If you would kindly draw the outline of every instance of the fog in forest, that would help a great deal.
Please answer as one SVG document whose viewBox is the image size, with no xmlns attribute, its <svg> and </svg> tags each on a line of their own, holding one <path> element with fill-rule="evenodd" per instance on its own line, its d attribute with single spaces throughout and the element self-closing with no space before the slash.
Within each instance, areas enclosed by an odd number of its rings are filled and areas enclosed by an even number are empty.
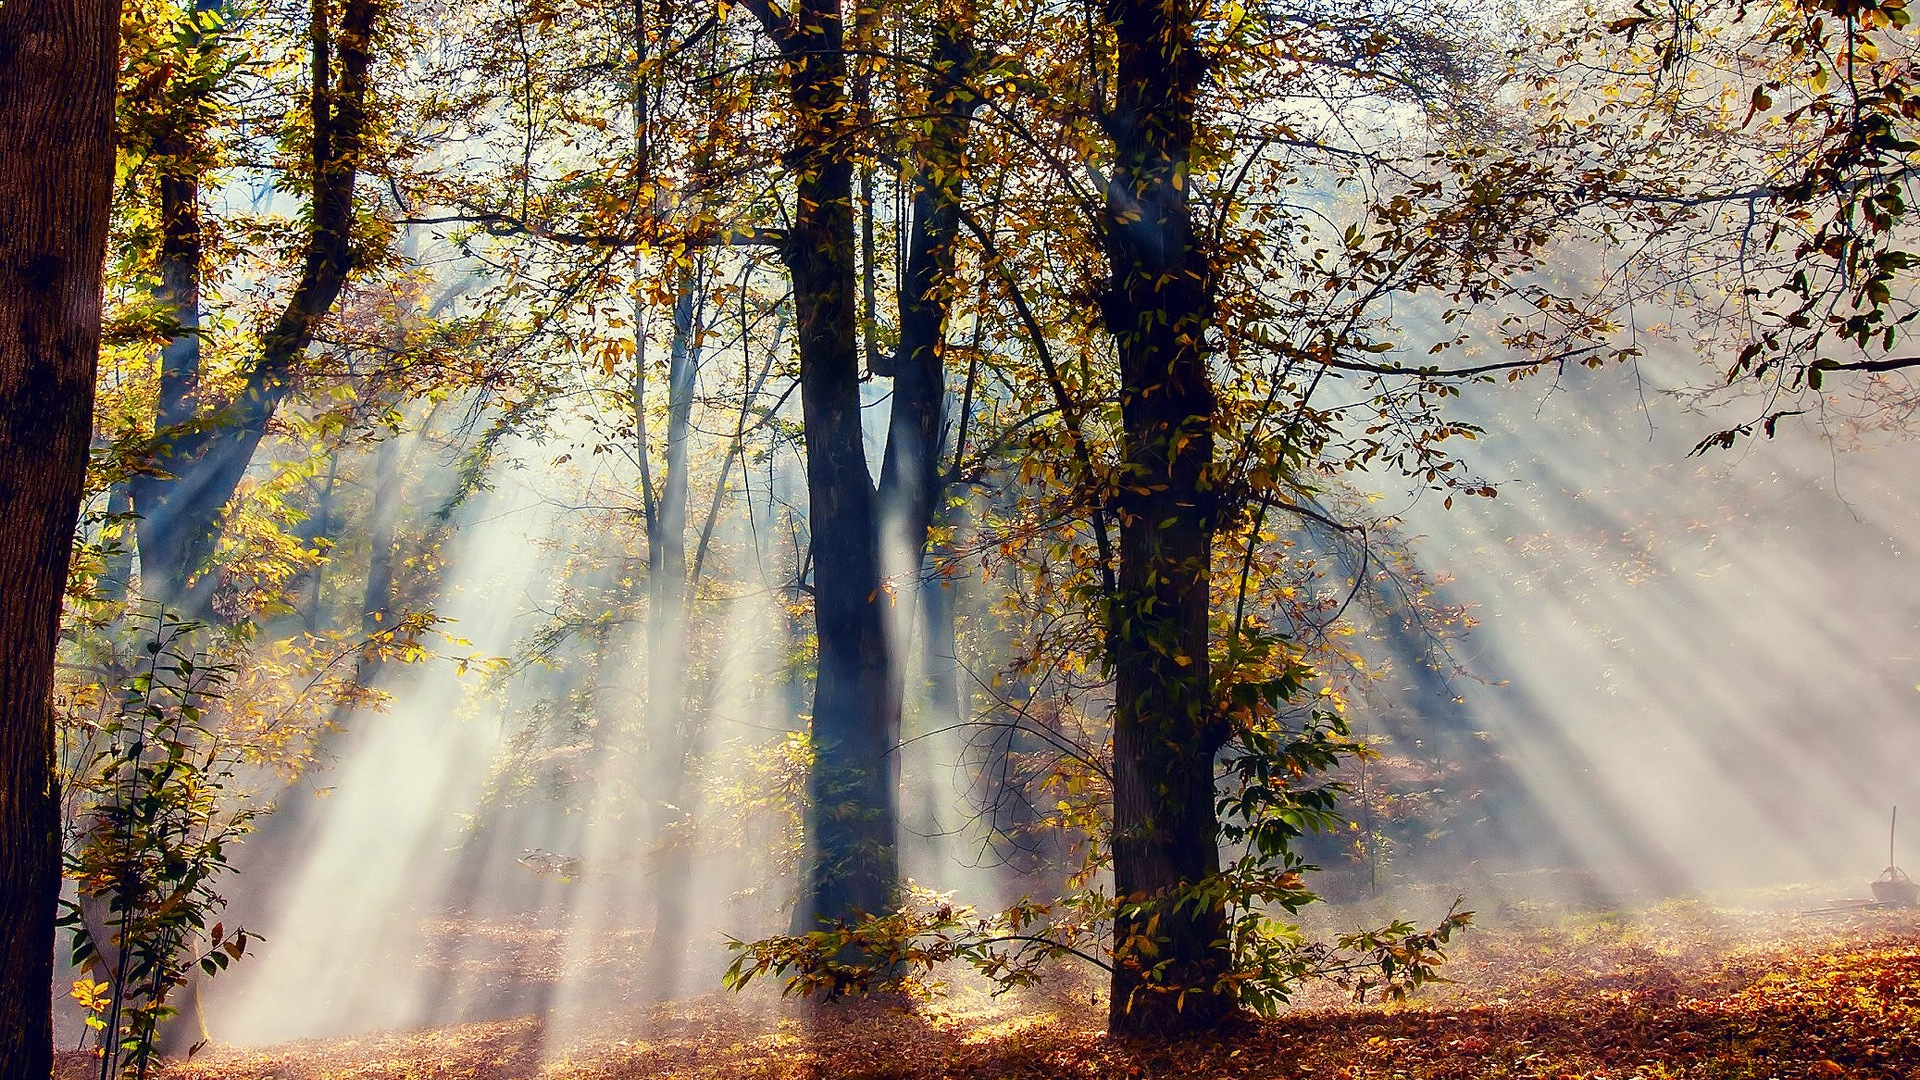
<svg viewBox="0 0 1920 1080">
<path fill-rule="evenodd" d="M 1689 457 L 1689 450 L 1731 410 L 1692 411 L 1674 390 L 1699 383 L 1703 372 L 1669 356 L 1628 370 L 1569 371 L 1562 386 L 1472 399 L 1491 430 L 1477 462 L 1500 496 L 1444 510 L 1432 496 L 1404 505 L 1422 563 L 1451 576 L 1446 597 L 1471 607 L 1476 624 L 1455 649 L 1463 673 L 1446 684 L 1460 699 L 1451 721 L 1488 737 L 1527 796 L 1505 805 L 1489 835 L 1447 837 L 1477 857 L 1494 856 L 1506 844 L 1533 849 L 1544 862 L 1590 870 L 1572 888 L 1613 899 L 1819 881 L 1830 896 L 1858 895 L 1885 864 L 1890 808 L 1920 806 L 1920 781 L 1908 767 L 1920 745 L 1912 718 L 1920 703 L 1920 598 L 1912 584 L 1910 545 L 1920 528 L 1910 487 L 1920 450 L 1904 439 L 1850 434 L 1842 420 L 1783 424 L 1777 439 Z M 1900 849 L 1910 864 L 1920 833 L 1907 828 Z"/>
<path fill-rule="evenodd" d="M 1855 888 L 1882 867 L 1890 806 L 1920 807 L 1920 784 L 1904 766 L 1918 751 L 1920 598 L 1908 583 L 1906 547 L 1920 526 L 1902 481 L 1918 463 L 1911 443 L 1786 424 L 1776 440 L 1690 458 L 1711 420 L 1671 391 L 1700 369 L 1660 359 L 1469 394 L 1467 413 L 1490 429 L 1468 460 L 1500 493 L 1443 506 L 1437 492 L 1378 491 L 1373 511 L 1403 520 L 1392 539 L 1474 625 L 1440 637 L 1353 609 L 1365 652 L 1384 673 L 1355 700 L 1351 721 L 1386 753 L 1348 809 L 1378 840 L 1339 837 L 1319 845 L 1329 895 L 1425 907 L 1456 892 L 1488 912 L 1531 899 L 1600 903 L 1742 888 Z M 723 616 L 692 637 L 688 688 L 701 719 L 670 732 L 648 730 L 646 628 L 629 619 L 556 635 L 581 591 L 631 572 L 631 540 L 584 503 L 619 470 L 562 433 L 515 441 L 495 459 L 489 489 L 462 508 L 439 611 L 457 642 L 438 659 L 381 673 L 387 705 L 358 711 L 326 748 L 331 764 L 284 793 L 228 883 L 229 917 L 264 935 L 255 955 L 200 991 L 210 1029 L 223 1041 L 254 1043 L 537 1012 L 550 1013 L 552 1043 L 612 1000 L 712 993 L 728 956 L 724 940 L 782 932 L 798 835 L 780 807 L 782 741 L 802 728 L 803 691 L 782 661 L 795 628 L 776 583 L 731 582 Z M 912 677 L 901 767 L 903 867 L 916 883 L 988 907 L 1027 892 L 979 803 L 978 733 L 944 718 Z M 719 542 L 744 544 L 748 528 L 772 529 L 795 478 L 763 465 L 757 506 L 723 524 Z M 969 717 L 996 705 L 995 657 L 961 650 L 956 667 Z M 692 770 L 673 805 L 664 795 L 680 760 Z M 894 631 L 922 655 L 922 637 L 902 618 Z M 565 732 L 590 713 L 602 727 Z M 677 844 L 699 857 L 663 858 Z"/>
<path fill-rule="evenodd" d="M 834 1030 L 882 1055 L 925 1032 L 895 1075 L 999 1075 L 963 1046 L 1089 1062 L 1087 1076 L 1174 1072 L 1239 1039 L 1306 1045 L 1240 1018 L 1428 994 L 1429 1017 L 1475 1015 L 1473 1036 L 1373 1037 L 1329 1011 L 1336 1041 L 1400 1076 L 1526 1065 L 1541 1075 L 1746 1075 L 1698 1047 L 1763 1059 L 1753 1008 L 1784 1029 L 1818 1012 L 1775 1009 L 1741 933 L 1791 923 L 1861 940 L 1920 864 L 1920 521 L 1914 205 L 1920 49 L 1903 6 L 1366 3 L 505 5 L 163 0 L 125 12 L 105 218 L 104 306 L 87 315 L 93 396 L 79 510 L 34 565 L 67 569 L 45 748 L 4 756 L 0 810 L 57 792 L 60 865 L 15 893 L 56 914 L 17 955 L 54 956 L 54 1043 L 100 1077 L 169 1075 L 197 1049 L 244 1071 L 250 1046 L 324 1058 L 498 1055 L 467 1072 L 637 1073 L 716 1046 L 838 1076 Z M 1804 1048 L 1808 1075 L 1853 1075 L 1883 1051 L 1879 1017 Z M 1529 1042 L 1552 1023 L 1584 1052 L 1600 1027 L 1636 1029 L 1601 1056 L 1549 1059 Z M 1646 1028 L 1674 1053 L 1615 1068 Z M 895 1007 L 953 987 L 953 1012 Z M 801 1001 L 877 993 L 865 1012 Z M 1699 955 L 1641 964 L 1681 935 Z M 1820 955 L 1811 932 L 1773 950 Z"/>
</svg>

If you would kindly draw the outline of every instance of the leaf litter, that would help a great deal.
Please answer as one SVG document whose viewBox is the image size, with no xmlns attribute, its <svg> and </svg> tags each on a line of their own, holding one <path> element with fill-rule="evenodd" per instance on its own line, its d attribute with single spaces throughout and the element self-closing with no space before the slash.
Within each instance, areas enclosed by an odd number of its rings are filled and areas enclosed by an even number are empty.
<svg viewBox="0 0 1920 1080">
<path fill-rule="evenodd" d="M 1353 1004 L 1326 987 L 1304 993 L 1299 1008 L 1200 1038 L 1177 1040 L 1115 1039 L 1103 1033 L 1104 1002 L 1091 980 L 1069 972 L 1037 990 L 994 997 L 966 984 L 934 1002 L 876 1001 L 819 1007 L 780 1003 L 765 994 L 719 995 L 673 1005 L 611 1010 L 561 1037 L 547 1019 L 527 1017 L 256 1048 L 212 1047 L 191 1060 L 166 1063 L 159 1080 L 1046 1080 L 1126 1080 L 1163 1077 L 1190 1080 L 1461 1080 L 1480 1077 L 1524 1080 L 1920 1080 L 1920 908 L 1819 915 L 1744 912 L 1681 902 L 1626 917 L 1604 914 L 1508 919 L 1467 935 L 1445 970 L 1452 982 L 1398 1005 Z M 58 1071 L 62 1080 L 89 1076 L 86 1054 L 64 1054 Z"/>
</svg>

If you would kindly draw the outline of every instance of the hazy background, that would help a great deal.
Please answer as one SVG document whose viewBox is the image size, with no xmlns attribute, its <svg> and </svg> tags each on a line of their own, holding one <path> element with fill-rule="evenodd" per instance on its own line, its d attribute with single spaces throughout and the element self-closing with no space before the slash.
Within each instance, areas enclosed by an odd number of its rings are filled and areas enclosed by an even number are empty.
<svg viewBox="0 0 1920 1080">
<path fill-rule="evenodd" d="M 1464 410 L 1490 430 L 1468 458 L 1500 495 L 1453 501 L 1382 482 L 1375 511 L 1399 517 L 1413 558 L 1478 625 L 1446 643 L 1438 671 L 1420 665 L 1423 642 L 1384 635 L 1372 645 L 1390 671 L 1356 706 L 1353 722 L 1404 764 L 1380 813 L 1412 819 L 1373 849 L 1373 884 L 1391 904 L 1396 889 L 1425 882 L 1484 908 L 1530 894 L 1599 903 L 1730 888 L 1760 889 L 1758 903 L 1806 904 L 1809 890 L 1859 894 L 1884 864 L 1889 806 L 1910 808 L 1902 859 L 1920 866 L 1919 600 L 1906 548 L 1920 530 L 1910 492 L 1920 448 L 1898 438 L 1857 446 L 1846 433 L 1795 420 L 1774 440 L 1691 458 L 1692 445 L 1737 412 L 1697 412 L 1674 390 L 1701 373 L 1687 363 L 1649 362 L 1469 392 Z M 266 935 L 256 952 L 202 993 L 211 1030 L 222 1042 L 263 1042 L 544 1010 L 560 1035 L 611 1002 L 717 989 L 725 939 L 782 931 L 789 835 L 765 805 L 781 740 L 798 726 L 795 676 L 783 666 L 790 620 L 777 590 L 745 584 L 692 650 L 705 681 L 699 806 L 677 807 L 711 834 L 695 878 L 663 882 L 646 791 L 661 782 L 644 725 L 645 639 L 631 624 L 561 646 L 553 663 L 487 677 L 445 660 L 383 672 L 390 707 L 354 716 L 329 768 L 282 798 L 313 804 L 253 840 L 227 918 Z M 577 502 L 607 475 L 583 476 L 559 435 L 502 454 L 489 492 L 464 507 L 440 610 L 474 656 L 514 657 L 568 605 L 564 592 L 617 574 L 623 539 Z M 983 903 L 1008 890 L 970 822 L 962 736 L 907 730 L 902 861 L 916 881 Z M 687 889 L 695 914 L 665 967 L 648 935 L 663 886 Z M 553 735 L 560 701 L 619 720 L 592 739 Z M 1319 853 L 1353 895 L 1363 849 L 1340 837 Z M 773 467 L 755 521 L 769 527 L 794 478 Z"/>
</svg>

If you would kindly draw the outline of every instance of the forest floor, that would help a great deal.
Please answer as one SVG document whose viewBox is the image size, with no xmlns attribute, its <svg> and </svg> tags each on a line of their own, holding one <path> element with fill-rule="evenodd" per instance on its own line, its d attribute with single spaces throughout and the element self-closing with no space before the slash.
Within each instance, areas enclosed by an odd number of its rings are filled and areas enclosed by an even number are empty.
<svg viewBox="0 0 1920 1080">
<path fill-rule="evenodd" d="M 1487 1077 L 1557 1080 L 1722 1080 L 1775 1078 L 1920 1080 L 1920 908 L 1808 914 L 1672 902 L 1634 915 L 1493 912 L 1452 950 L 1447 986 L 1429 987 L 1408 1003 L 1355 1005 L 1322 988 L 1303 1007 L 1196 1041 L 1117 1040 L 1104 1034 L 1099 996 L 1067 978 L 1049 992 L 994 998 L 967 989 L 911 1010 L 877 1003 L 808 1009 L 774 1006 L 769 995 L 720 996 L 671 1007 L 610 1013 L 560 1039 L 541 1018 L 525 1018 L 259 1048 L 213 1048 L 164 1068 L 160 1080 L 521 1080 L 616 1080 L 671 1077 L 740 1080 L 962 1080 L 1180 1077 L 1189 1080 L 1446 1080 Z M 87 1057 L 73 1053 L 62 1060 L 62 1080 L 86 1075 Z"/>
</svg>

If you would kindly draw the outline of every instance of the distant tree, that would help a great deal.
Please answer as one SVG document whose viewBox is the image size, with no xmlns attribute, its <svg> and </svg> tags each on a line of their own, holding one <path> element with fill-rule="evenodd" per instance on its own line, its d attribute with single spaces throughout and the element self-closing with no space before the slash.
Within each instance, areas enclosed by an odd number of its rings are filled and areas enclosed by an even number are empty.
<svg viewBox="0 0 1920 1080">
<path fill-rule="evenodd" d="M 167 305 L 176 331 L 163 353 L 152 463 L 129 482 L 139 541 L 143 588 L 150 596 L 194 614 L 207 614 L 214 575 L 201 576 L 221 534 L 222 514 L 238 488 L 277 411 L 294 388 L 307 353 L 357 268 L 368 262 L 355 205 L 355 187 L 368 146 L 374 40 L 385 12 L 379 0 L 322 0 L 311 7 L 304 137 L 290 185 L 310 195 L 291 293 L 267 326 L 233 400 L 214 402 L 202 366 L 200 307 L 203 243 L 199 202 L 207 153 L 205 124 L 217 78 L 220 19 L 217 9 L 197 4 L 187 16 L 182 77 L 157 73 L 179 108 L 153 122 L 152 151 L 157 159 L 160 238 L 158 297 Z"/>
<path fill-rule="evenodd" d="M 51 687 L 59 618 L 87 456 L 101 325 L 102 274 L 113 174 L 113 106 L 120 12 L 116 0 L 8 0 L 0 9 L 0 195 L 0 522 L 0 704 L 0 1076 L 30 1080 L 51 1074 L 51 995 L 55 913 L 60 869 Z"/>
</svg>

